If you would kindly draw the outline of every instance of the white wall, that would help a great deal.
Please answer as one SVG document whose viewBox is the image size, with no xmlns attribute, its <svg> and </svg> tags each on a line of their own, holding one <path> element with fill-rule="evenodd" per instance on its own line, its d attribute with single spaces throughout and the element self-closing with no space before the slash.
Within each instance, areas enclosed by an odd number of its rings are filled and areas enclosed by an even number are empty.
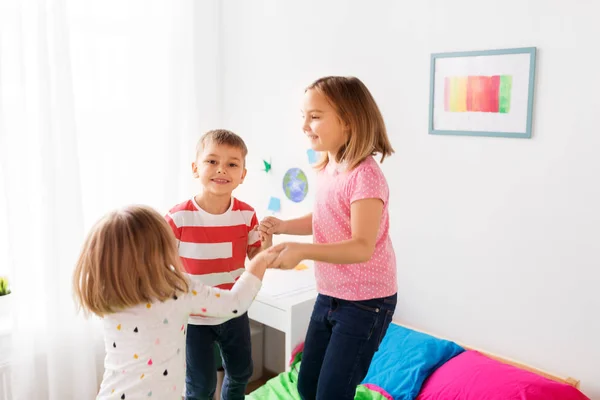
<svg viewBox="0 0 600 400">
<path fill-rule="evenodd" d="M 399 306 L 396 315 L 403 322 L 559 373 L 582 379 L 582 389 L 593 398 L 600 398 L 600 244 L 600 187 L 598 183 L 600 138 L 597 121 L 600 108 L 597 46 L 599 3 L 591 0 L 507 0 L 500 2 L 469 0 L 424 0 L 412 2 L 328 1 L 278 2 L 271 0 L 249 2 L 229 0 L 222 3 L 221 57 L 223 126 L 241 132 L 249 143 L 251 169 L 239 195 L 257 206 L 264 205 L 266 195 L 259 165 L 261 156 L 270 156 L 281 170 L 303 161 L 306 142 L 300 130 L 300 105 L 304 86 L 320 76 L 334 74 L 359 76 L 372 91 L 384 114 L 396 153 L 384 166 L 391 189 L 391 232 L 398 259 Z M 429 57 L 432 52 L 516 47 L 535 46 L 539 48 L 538 59 L 534 136 L 532 140 L 429 136 L 427 132 L 429 82 Z M 285 210 L 287 214 L 299 214 L 311 204 Z"/>
</svg>

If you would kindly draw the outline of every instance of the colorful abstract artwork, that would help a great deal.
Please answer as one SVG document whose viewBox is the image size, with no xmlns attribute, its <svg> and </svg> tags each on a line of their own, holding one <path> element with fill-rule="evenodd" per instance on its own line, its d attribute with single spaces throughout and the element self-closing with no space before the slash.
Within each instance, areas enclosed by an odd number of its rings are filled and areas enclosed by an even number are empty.
<svg viewBox="0 0 600 400">
<path fill-rule="evenodd" d="M 440 135 L 483 136 L 521 138 L 528 138 L 532 137 L 533 106 L 536 60 L 536 47 L 523 48 L 431 54 L 429 122 L 429 133 Z"/>
<path fill-rule="evenodd" d="M 477 112 L 506 113 L 510 112 L 510 106 L 512 83 L 512 76 L 508 75 L 496 75 L 492 76 L 445 77 L 444 98 L 444 108 L 446 112 Z"/>
</svg>

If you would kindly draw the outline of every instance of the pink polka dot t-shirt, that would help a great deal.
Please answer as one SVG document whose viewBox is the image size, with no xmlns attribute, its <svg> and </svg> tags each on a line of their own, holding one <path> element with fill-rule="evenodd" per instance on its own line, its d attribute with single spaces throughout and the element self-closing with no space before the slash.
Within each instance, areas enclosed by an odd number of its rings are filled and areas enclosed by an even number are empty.
<svg viewBox="0 0 600 400">
<path fill-rule="evenodd" d="M 369 157 L 352 170 L 347 172 L 343 165 L 337 164 L 331 160 L 327 166 L 317 174 L 317 191 L 313 216 L 313 239 L 315 243 L 334 243 L 351 239 L 350 209 L 353 202 L 364 199 L 378 198 L 383 201 L 384 206 L 374 252 L 369 261 L 355 264 L 333 264 L 321 262 L 315 262 L 315 271 L 318 293 L 346 300 L 356 301 L 391 296 L 397 292 L 396 268 L 395 255 L 389 235 L 389 215 L 388 211 L 389 189 L 382 171 L 373 157 Z"/>
</svg>

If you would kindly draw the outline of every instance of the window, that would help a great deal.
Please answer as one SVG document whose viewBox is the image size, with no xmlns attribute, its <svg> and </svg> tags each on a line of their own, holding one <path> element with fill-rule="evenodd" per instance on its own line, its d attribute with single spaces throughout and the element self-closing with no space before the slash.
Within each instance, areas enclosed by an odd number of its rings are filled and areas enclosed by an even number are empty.
<svg viewBox="0 0 600 400">
<path fill-rule="evenodd" d="M 2 163 L 0 163 L 0 276 L 7 276 L 9 271 L 8 242 L 8 220 L 6 200 L 6 187 L 2 167 Z"/>
</svg>

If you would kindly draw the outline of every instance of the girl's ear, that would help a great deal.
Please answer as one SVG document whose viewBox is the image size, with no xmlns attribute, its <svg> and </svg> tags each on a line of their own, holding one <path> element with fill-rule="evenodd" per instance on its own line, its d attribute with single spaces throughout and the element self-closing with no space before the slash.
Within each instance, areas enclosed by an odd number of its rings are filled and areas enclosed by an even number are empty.
<svg viewBox="0 0 600 400">
<path fill-rule="evenodd" d="M 346 135 L 346 140 L 349 140 L 351 132 L 351 129 L 350 124 L 346 123 L 343 123 L 343 130 L 345 137 Z"/>
<path fill-rule="evenodd" d="M 349 135 L 351 129 L 350 124 L 345 121 L 338 115 L 338 120 L 341 126 L 342 126 L 343 132 L 345 135 Z"/>
</svg>

